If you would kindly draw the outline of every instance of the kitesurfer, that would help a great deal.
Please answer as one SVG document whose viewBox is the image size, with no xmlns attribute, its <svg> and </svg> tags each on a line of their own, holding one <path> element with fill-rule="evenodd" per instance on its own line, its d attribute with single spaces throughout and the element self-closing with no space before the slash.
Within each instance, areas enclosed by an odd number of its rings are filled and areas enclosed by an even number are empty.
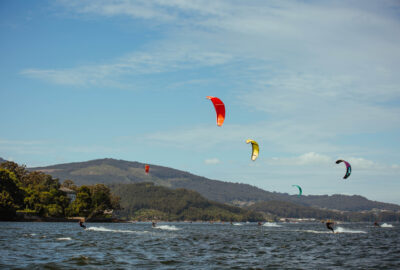
<svg viewBox="0 0 400 270">
<path fill-rule="evenodd" d="M 330 221 L 327 221 L 326 223 L 326 227 L 334 233 L 334 229 L 333 228 L 334 222 Z"/>
<path fill-rule="evenodd" d="M 156 227 L 156 222 L 152 221 L 152 226 L 153 228 Z"/>
<path fill-rule="evenodd" d="M 376 227 L 380 227 L 380 225 L 376 220 L 374 223 L 375 228 Z"/>
<path fill-rule="evenodd" d="M 86 226 L 84 225 L 82 220 L 79 220 L 79 226 L 83 228 L 84 229 L 86 229 Z"/>
<path fill-rule="evenodd" d="M 261 226 L 263 224 L 260 222 L 258 222 L 258 226 Z"/>
</svg>

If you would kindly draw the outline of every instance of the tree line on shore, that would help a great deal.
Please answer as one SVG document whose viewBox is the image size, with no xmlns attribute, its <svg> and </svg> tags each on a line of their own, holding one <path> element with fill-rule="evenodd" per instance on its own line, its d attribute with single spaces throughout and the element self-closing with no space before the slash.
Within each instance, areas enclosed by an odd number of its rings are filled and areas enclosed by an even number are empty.
<svg viewBox="0 0 400 270">
<path fill-rule="evenodd" d="M 39 171 L 28 171 L 25 166 L 21 166 L 13 162 L 8 161 L 0 164 L 0 219 L 5 220 L 12 220 L 16 219 L 19 213 L 32 216 L 61 218 L 77 216 L 84 217 L 106 217 L 105 210 L 119 209 L 119 198 L 112 195 L 109 188 L 103 184 L 99 184 L 88 186 L 83 186 L 77 187 L 71 180 L 67 180 L 61 185 L 58 179 Z M 64 191 L 69 189 L 75 198 L 74 200 Z"/>
<path fill-rule="evenodd" d="M 297 218 L 313 218 L 321 220 L 329 219 L 353 222 L 396 221 L 400 221 L 400 212 L 392 211 L 388 210 L 384 211 L 376 210 L 378 211 L 367 211 L 357 212 L 323 209 L 295 204 L 290 202 L 276 201 L 268 201 L 266 202 L 258 202 L 250 206 L 246 207 L 247 209 L 278 217 Z"/>
</svg>

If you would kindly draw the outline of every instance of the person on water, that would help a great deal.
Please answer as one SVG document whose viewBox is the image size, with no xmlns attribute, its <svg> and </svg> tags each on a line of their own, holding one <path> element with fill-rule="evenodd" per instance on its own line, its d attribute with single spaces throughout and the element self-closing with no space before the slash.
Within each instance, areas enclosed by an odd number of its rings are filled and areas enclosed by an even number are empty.
<svg viewBox="0 0 400 270">
<path fill-rule="evenodd" d="M 260 222 L 258 222 L 258 226 L 261 226 L 263 224 Z"/>
<path fill-rule="evenodd" d="M 84 229 L 86 229 L 86 226 L 84 225 L 82 220 L 79 220 L 79 226 L 83 228 Z"/>
<path fill-rule="evenodd" d="M 333 228 L 334 222 L 330 221 L 327 221 L 326 223 L 326 227 L 334 233 L 334 229 Z"/>
<path fill-rule="evenodd" d="M 375 228 L 376 227 L 380 227 L 380 225 L 376 220 L 374 223 Z"/>
<path fill-rule="evenodd" d="M 152 227 L 156 227 L 156 222 L 152 221 Z"/>
</svg>

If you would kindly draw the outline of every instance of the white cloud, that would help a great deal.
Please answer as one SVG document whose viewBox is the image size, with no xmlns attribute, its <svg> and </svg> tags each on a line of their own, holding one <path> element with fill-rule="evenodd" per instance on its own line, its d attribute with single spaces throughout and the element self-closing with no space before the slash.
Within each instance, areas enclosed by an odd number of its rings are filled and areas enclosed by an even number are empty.
<svg viewBox="0 0 400 270">
<path fill-rule="evenodd" d="M 385 164 L 378 162 L 359 157 L 344 157 L 346 158 L 338 157 L 334 158 L 330 156 L 313 152 L 309 152 L 298 156 L 292 157 L 275 157 L 268 159 L 267 164 L 272 165 L 286 166 L 287 168 L 291 167 L 306 166 L 322 165 L 325 169 L 330 168 L 330 169 L 335 168 L 339 165 L 335 165 L 335 161 L 339 159 L 343 159 L 347 161 L 351 164 L 353 171 L 369 171 L 373 170 L 382 172 L 383 171 L 389 171 L 396 172 L 400 167 L 399 165 L 393 165 Z"/>
<path fill-rule="evenodd" d="M 147 141 L 151 141 L 153 143 L 158 143 L 164 145 L 173 145 L 178 148 L 195 149 L 201 150 L 211 148 L 218 144 L 222 144 L 225 142 L 231 142 L 232 140 L 239 139 L 238 131 L 237 127 L 229 127 L 222 129 L 215 130 L 215 126 L 196 126 L 187 128 L 175 129 L 171 131 L 167 131 L 152 133 L 144 135 Z M 207 137 L 207 140 L 203 139 Z"/>
<path fill-rule="evenodd" d="M 312 151 L 317 152 L 331 152 L 335 153 L 339 151 L 340 147 L 326 140 L 334 140 L 337 135 L 329 131 L 320 131 L 316 132 L 317 127 L 310 125 L 300 125 L 295 123 L 295 121 L 283 120 L 279 121 L 250 123 L 245 125 L 233 124 L 229 124 L 227 120 L 222 128 L 218 128 L 213 124 L 178 128 L 176 127 L 172 130 L 161 131 L 142 135 L 146 140 L 152 143 L 157 143 L 166 146 L 174 145 L 174 147 L 199 151 L 203 151 L 217 147 L 231 149 L 233 144 L 237 148 L 246 151 L 252 147 L 245 143 L 246 139 L 253 138 L 260 146 L 260 158 L 264 156 L 268 156 L 271 148 L 279 149 L 283 153 L 303 153 Z"/>
<path fill-rule="evenodd" d="M 295 126 L 306 126 L 315 133 L 324 133 L 345 134 L 390 130 L 396 129 L 400 124 L 400 108 L 377 103 L 378 100 L 389 102 L 400 95 L 400 91 L 392 94 L 388 92 L 374 90 L 380 85 L 372 85 L 367 88 L 361 88 L 366 91 L 362 98 L 358 97 L 355 84 L 365 85 L 361 80 L 355 80 L 348 77 L 328 78 L 324 76 L 306 74 L 298 75 L 286 73 L 287 76 L 280 75 L 264 82 L 258 82 L 254 90 L 243 92 L 240 97 L 247 106 L 267 113 L 278 120 L 285 118 L 291 120 Z"/>
<path fill-rule="evenodd" d="M 96 145 L 86 145 L 82 146 L 69 146 L 64 149 L 65 152 L 85 153 L 107 154 L 112 153 L 116 153 L 121 152 L 122 149 L 117 148 L 113 147 L 108 147 Z"/>
<path fill-rule="evenodd" d="M 205 164 L 210 165 L 215 165 L 220 163 L 221 161 L 217 158 L 209 158 L 211 159 L 206 159 L 204 162 Z"/>
<path fill-rule="evenodd" d="M 44 144 L 45 143 L 44 141 L 36 140 L 15 140 L 1 139 L 0 137 L 0 145 L 9 146 L 19 145 L 23 146 L 36 145 Z"/>
<path fill-rule="evenodd" d="M 135 18 L 147 19 L 168 20 L 172 19 L 173 17 L 163 10 L 157 9 L 152 1 L 104 1 L 100 0 L 98 1 L 90 1 L 81 0 L 77 1 L 71 0 L 73 1 L 59 1 L 59 3 L 77 13 L 82 14 L 95 14 L 110 17 L 115 16 L 119 16 L 123 15 Z"/>
<path fill-rule="evenodd" d="M 47 153 L 53 150 L 48 146 L 48 142 L 39 140 L 17 140 L 1 139 L 0 137 L 0 149 L 5 152 L 16 156 L 19 155 L 29 155 L 33 154 L 34 155 L 43 153 Z"/>
<path fill-rule="evenodd" d="M 183 69 L 193 69 L 199 67 L 208 67 L 220 65 L 231 61 L 232 56 L 226 53 L 213 51 L 202 50 L 195 45 L 179 45 L 159 44 L 156 49 L 150 49 L 147 51 L 135 52 L 115 60 L 110 63 L 98 64 L 61 69 L 26 69 L 21 71 L 22 74 L 28 77 L 39 79 L 57 84 L 66 85 L 88 86 L 93 85 L 115 85 L 121 84 L 119 80 L 125 81 L 123 76 L 128 75 L 137 77 L 149 74 L 153 74 L 176 71 Z"/>
<path fill-rule="evenodd" d="M 72 11 L 79 14 L 85 15 L 89 14 L 109 17 L 122 16 L 128 16 L 134 19 L 142 19 L 163 22 L 167 22 L 182 19 L 182 15 L 190 15 L 196 17 L 202 17 L 212 15 L 217 16 L 217 15 L 221 16 L 224 10 L 229 7 L 226 2 L 220 1 L 212 1 L 208 0 L 204 1 L 158 0 L 153 1 L 141 0 L 132 1 L 122 0 L 115 0 L 111 1 L 105 0 L 72 0 L 66 1 L 62 0 L 57 2 Z"/>
<path fill-rule="evenodd" d="M 115 82 L 124 74 L 145 74 L 192 68 L 196 66 L 212 66 L 227 63 L 234 59 L 241 62 L 241 69 L 225 67 L 229 76 L 243 82 L 248 96 L 261 95 L 267 91 L 271 100 L 276 100 L 275 106 L 264 106 L 271 110 L 279 106 L 278 112 L 293 107 L 297 100 L 313 99 L 318 96 L 320 101 L 354 100 L 358 105 L 364 101 L 387 101 L 395 97 L 400 98 L 399 88 L 400 80 L 398 76 L 400 57 L 400 22 L 392 11 L 399 4 L 392 0 L 379 5 L 374 1 L 351 2 L 341 1 L 335 3 L 294 1 L 287 2 L 277 1 L 262 2 L 202 1 L 161 0 L 155 1 L 122 1 L 59 1 L 61 5 L 78 14 L 94 14 L 100 16 L 127 16 L 152 22 L 157 21 L 163 23 L 167 33 L 164 40 L 150 45 L 151 49 L 105 63 L 56 70 L 50 69 L 25 69 L 22 74 L 56 83 L 84 85 L 107 81 Z M 265 89 L 254 89 L 260 82 L 280 93 L 270 93 Z"/>
<path fill-rule="evenodd" d="M 302 165 L 300 166 L 307 165 L 325 164 L 330 164 L 334 161 L 331 157 L 313 152 L 309 152 L 296 157 L 282 158 L 272 158 L 267 162 L 271 164 L 286 165 Z"/>
<path fill-rule="evenodd" d="M 118 147 L 108 147 L 100 145 L 90 145 L 86 144 L 78 145 L 71 145 L 65 141 L 61 142 L 54 140 L 50 141 L 30 140 L 16 140 L 0 139 L 0 146 L 1 150 L 20 155 L 47 155 L 51 156 L 55 153 L 59 153 L 61 152 L 65 154 L 68 153 L 94 153 L 102 155 L 112 153 L 117 153 L 123 151 Z"/>
<path fill-rule="evenodd" d="M 385 169 L 385 167 L 391 167 L 389 166 L 384 166 L 370 160 L 369 160 L 362 158 L 350 157 L 346 159 L 351 165 L 354 170 L 354 168 L 361 169 Z"/>
</svg>

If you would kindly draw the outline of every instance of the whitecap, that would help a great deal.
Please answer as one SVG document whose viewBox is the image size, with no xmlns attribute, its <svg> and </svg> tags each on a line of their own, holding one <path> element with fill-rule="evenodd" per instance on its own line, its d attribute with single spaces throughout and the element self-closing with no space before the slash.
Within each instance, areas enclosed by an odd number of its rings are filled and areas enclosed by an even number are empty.
<svg viewBox="0 0 400 270">
<path fill-rule="evenodd" d="M 276 224 L 278 223 L 272 222 L 266 222 L 261 226 L 270 227 L 281 227 L 281 225 Z"/>
<path fill-rule="evenodd" d="M 333 233 L 330 231 L 321 231 L 309 230 L 305 230 L 302 232 L 314 233 L 318 234 L 322 234 Z"/>
<path fill-rule="evenodd" d="M 391 224 L 383 223 L 381 226 L 381 227 L 386 228 L 391 228 L 395 227 Z"/>
<path fill-rule="evenodd" d="M 85 230 L 92 231 L 96 231 L 111 232 L 116 232 L 116 230 L 109 229 L 104 227 L 90 227 Z"/>
<path fill-rule="evenodd" d="M 244 224 L 238 223 L 233 223 L 233 225 L 238 226 L 242 226 Z"/>
<path fill-rule="evenodd" d="M 64 241 L 68 241 L 73 240 L 69 237 L 60 237 L 62 238 L 58 238 L 55 240 Z"/>
<path fill-rule="evenodd" d="M 173 226 L 167 225 L 155 225 L 157 226 L 153 228 L 157 229 L 166 230 L 175 231 L 180 230 L 180 229 L 172 225 Z"/>
<path fill-rule="evenodd" d="M 92 231 L 106 232 L 123 233 L 133 233 L 137 234 L 144 233 L 148 233 L 148 231 L 139 231 L 125 230 L 111 229 L 103 227 L 90 227 L 85 230 Z"/>
<path fill-rule="evenodd" d="M 336 229 L 335 227 L 334 233 L 367 233 L 364 231 L 358 230 L 354 230 L 348 229 L 341 227 L 337 227 Z M 322 230 L 324 231 L 316 230 L 299 230 L 301 231 L 310 233 L 323 234 L 333 234 L 331 230 Z"/>
<path fill-rule="evenodd" d="M 354 230 L 348 229 L 341 227 L 337 227 L 335 230 L 335 232 L 342 233 L 367 233 L 364 231 L 358 230 Z"/>
</svg>

